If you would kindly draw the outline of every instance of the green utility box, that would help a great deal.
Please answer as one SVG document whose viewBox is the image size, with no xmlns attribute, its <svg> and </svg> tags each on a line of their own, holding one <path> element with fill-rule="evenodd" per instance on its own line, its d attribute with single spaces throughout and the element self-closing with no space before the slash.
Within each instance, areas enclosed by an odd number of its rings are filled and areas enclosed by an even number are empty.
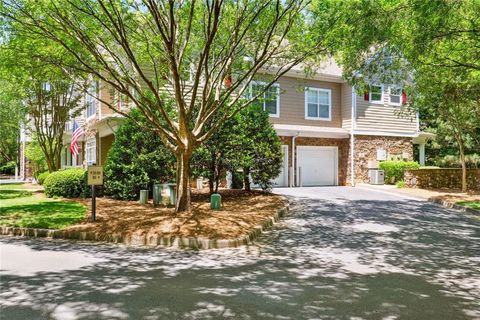
<svg viewBox="0 0 480 320">
<path fill-rule="evenodd" d="M 158 206 L 161 202 L 162 198 L 162 185 L 158 184 L 154 184 L 153 187 L 153 204 L 154 206 Z"/>
<path fill-rule="evenodd" d="M 139 203 L 143 205 L 147 203 L 148 199 L 148 190 L 140 190 L 140 199 Z"/>
<path fill-rule="evenodd" d="M 211 196 L 211 209 L 213 210 L 217 210 L 221 209 L 221 195 L 217 193 L 213 193 Z"/>
</svg>

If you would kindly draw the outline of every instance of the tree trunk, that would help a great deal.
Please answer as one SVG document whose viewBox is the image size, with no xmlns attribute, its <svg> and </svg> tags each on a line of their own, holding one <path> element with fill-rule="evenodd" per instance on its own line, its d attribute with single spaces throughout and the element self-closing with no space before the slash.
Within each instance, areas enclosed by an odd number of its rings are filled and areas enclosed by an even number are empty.
<svg viewBox="0 0 480 320">
<path fill-rule="evenodd" d="M 209 193 L 212 194 L 214 193 L 214 182 L 213 177 L 211 178 L 209 178 Z"/>
<path fill-rule="evenodd" d="M 191 211 L 191 200 L 190 177 L 190 168 L 189 163 L 191 156 L 191 151 L 184 151 L 177 154 L 176 157 L 177 168 L 176 173 L 176 200 L 175 211 L 178 212 L 187 211 Z"/>
<path fill-rule="evenodd" d="M 468 187 L 467 184 L 467 172 L 465 156 L 464 151 L 463 141 L 461 141 L 460 143 L 459 141 L 460 158 L 462 169 L 462 192 L 467 192 Z"/>
<path fill-rule="evenodd" d="M 250 181 L 249 177 L 250 173 L 250 168 L 244 168 L 243 170 L 244 178 L 243 176 L 244 184 L 244 189 L 247 191 L 251 191 L 250 185 Z"/>
<path fill-rule="evenodd" d="M 215 166 L 215 172 L 214 170 L 215 174 L 215 188 L 214 192 L 217 193 L 218 193 L 219 183 L 220 175 L 220 171 L 218 161 Z"/>
<path fill-rule="evenodd" d="M 214 189 L 215 178 L 216 168 L 216 157 L 214 152 L 211 153 L 211 158 L 209 176 L 209 188 L 210 194 L 213 194 L 215 190 Z"/>
</svg>

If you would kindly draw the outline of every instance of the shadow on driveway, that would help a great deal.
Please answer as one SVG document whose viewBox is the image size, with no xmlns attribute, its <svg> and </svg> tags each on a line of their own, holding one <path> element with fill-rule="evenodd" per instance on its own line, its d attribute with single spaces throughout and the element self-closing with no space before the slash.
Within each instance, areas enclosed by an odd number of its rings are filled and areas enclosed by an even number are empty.
<svg viewBox="0 0 480 320">
<path fill-rule="evenodd" d="M 35 261 L 19 261 L 17 266 L 2 272 L 1 311 L 5 319 L 307 319 L 472 319 L 480 317 L 480 257 L 480 221 L 425 202 L 399 198 L 386 200 L 379 196 L 360 197 L 356 199 L 336 195 L 327 199 L 296 198 L 288 216 L 251 246 L 235 249 L 199 251 L 183 251 L 171 249 L 136 249 L 111 245 L 81 244 L 72 242 L 2 238 L 2 259 L 15 259 L 14 250 L 27 250 L 24 260 L 39 254 L 53 256 L 62 265 L 53 271 L 51 265 L 32 267 L 22 275 L 22 263 L 35 264 Z M 65 256 L 73 253 L 78 256 Z"/>
</svg>

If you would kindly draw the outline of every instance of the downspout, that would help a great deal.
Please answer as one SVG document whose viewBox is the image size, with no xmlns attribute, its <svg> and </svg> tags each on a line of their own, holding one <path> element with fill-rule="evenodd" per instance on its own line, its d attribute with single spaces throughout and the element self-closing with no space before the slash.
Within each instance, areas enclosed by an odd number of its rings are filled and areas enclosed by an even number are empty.
<svg viewBox="0 0 480 320">
<path fill-rule="evenodd" d="M 351 182 L 351 186 L 354 187 L 355 185 L 355 163 L 354 165 L 355 157 L 354 159 L 355 143 L 354 132 L 356 125 L 356 97 L 355 86 L 352 86 L 352 90 L 351 117 L 350 142 L 350 168 Z"/>
<path fill-rule="evenodd" d="M 296 135 L 292 137 L 292 166 L 291 170 L 292 174 L 291 181 L 290 180 L 291 187 L 295 187 L 296 185 L 296 174 L 295 176 L 296 170 L 296 154 L 295 141 L 298 136 L 299 136 L 299 132 L 298 131 Z"/>
</svg>

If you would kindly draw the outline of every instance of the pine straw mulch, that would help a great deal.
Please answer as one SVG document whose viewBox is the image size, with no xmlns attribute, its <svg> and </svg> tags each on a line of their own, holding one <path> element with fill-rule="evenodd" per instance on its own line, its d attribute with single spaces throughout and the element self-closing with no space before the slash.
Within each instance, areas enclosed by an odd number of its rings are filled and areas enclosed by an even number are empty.
<svg viewBox="0 0 480 320">
<path fill-rule="evenodd" d="M 451 205 L 455 204 L 459 202 L 468 201 L 480 201 L 480 191 L 471 191 L 464 193 L 459 190 L 451 189 L 433 189 L 411 188 L 405 188 L 401 189 L 397 189 L 397 192 L 405 194 L 419 197 L 424 198 L 430 201 L 437 201 Z"/>
<path fill-rule="evenodd" d="M 90 213 L 91 199 L 73 199 L 88 206 L 85 218 L 82 222 L 67 227 L 63 230 L 72 231 L 94 232 L 100 237 L 115 234 L 127 235 L 134 234 L 138 235 L 155 233 L 165 237 L 175 236 L 180 237 L 195 237 L 213 239 L 231 239 L 246 235 L 256 226 L 260 225 L 269 218 L 279 209 L 285 205 L 285 199 L 281 196 L 259 191 L 227 190 L 219 190 L 222 197 L 222 210 L 210 210 L 210 197 L 207 191 L 192 191 L 192 212 L 175 214 L 173 208 L 158 207 L 154 208 L 151 199 L 147 205 L 141 205 L 136 201 L 123 201 L 106 198 L 97 198 L 96 223 L 90 222 Z"/>
</svg>

